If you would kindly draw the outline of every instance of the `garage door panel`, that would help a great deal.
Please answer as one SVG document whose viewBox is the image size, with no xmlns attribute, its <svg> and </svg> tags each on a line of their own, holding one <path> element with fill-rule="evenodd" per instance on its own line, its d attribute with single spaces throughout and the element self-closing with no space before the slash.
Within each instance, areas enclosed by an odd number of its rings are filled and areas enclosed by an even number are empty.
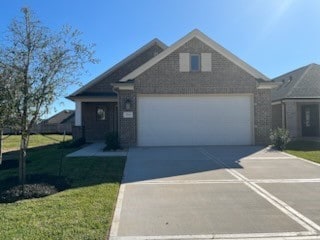
<svg viewBox="0 0 320 240">
<path fill-rule="evenodd" d="M 138 145 L 143 146 L 200 145 L 227 145 L 231 144 L 235 145 L 252 144 L 251 133 L 251 97 L 243 95 L 241 96 L 227 95 L 229 96 L 138 96 L 137 116 L 138 120 L 138 124 L 137 128 L 138 134 Z"/>
</svg>

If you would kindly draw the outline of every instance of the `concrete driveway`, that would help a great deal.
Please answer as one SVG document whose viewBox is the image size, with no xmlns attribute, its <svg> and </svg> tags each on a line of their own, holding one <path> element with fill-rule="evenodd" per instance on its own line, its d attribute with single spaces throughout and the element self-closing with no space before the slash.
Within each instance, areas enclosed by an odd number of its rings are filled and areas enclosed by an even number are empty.
<svg viewBox="0 0 320 240">
<path fill-rule="evenodd" d="M 280 240 L 320 239 L 320 166 L 277 151 L 249 146 L 207 146 L 203 147 L 170 147 L 148 148 L 133 148 L 129 150 L 123 182 L 121 186 L 110 235 L 111 240 L 142 239 L 274 239 Z"/>
</svg>

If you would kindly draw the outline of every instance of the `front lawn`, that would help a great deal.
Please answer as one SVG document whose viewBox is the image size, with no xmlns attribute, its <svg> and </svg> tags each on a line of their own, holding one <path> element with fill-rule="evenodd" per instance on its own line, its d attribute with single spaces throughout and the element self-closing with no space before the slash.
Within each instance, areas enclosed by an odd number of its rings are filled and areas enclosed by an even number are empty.
<svg viewBox="0 0 320 240">
<path fill-rule="evenodd" d="M 63 141 L 63 135 L 55 134 L 51 134 L 43 135 L 38 134 L 34 135 L 30 135 L 29 142 L 29 147 L 35 147 L 47 145 L 52 144 L 56 144 L 62 141 Z M 21 136 L 19 135 L 11 135 L 9 136 L 4 136 L 3 144 L 3 148 L 4 152 L 6 152 L 10 150 L 15 150 L 19 149 Z M 65 141 L 71 140 L 73 136 L 67 135 L 65 137 Z"/>
<path fill-rule="evenodd" d="M 285 151 L 290 154 L 319 163 L 320 163 L 320 143 L 319 141 L 301 140 L 297 140 L 289 143 L 286 150 Z"/>
<path fill-rule="evenodd" d="M 44 239 L 105 239 L 111 224 L 113 212 L 122 175 L 125 161 L 125 158 L 114 157 L 110 158 L 104 157 L 90 157 L 86 158 L 65 158 L 63 162 L 63 174 L 70 182 L 70 188 L 56 194 L 42 198 L 29 200 L 25 200 L 7 204 L 0 204 L 0 240 L 17 239 L 29 240 Z M 28 174 L 44 174 L 57 175 L 59 167 L 59 161 L 62 149 L 61 149 L 58 144 L 40 148 L 36 148 L 29 150 L 29 162 L 27 165 L 27 170 Z M 17 176 L 17 169 L 7 169 L 5 170 L 0 170 L 0 185 L 8 177 Z M 74 149 L 63 149 L 63 155 L 76 150 Z"/>
</svg>

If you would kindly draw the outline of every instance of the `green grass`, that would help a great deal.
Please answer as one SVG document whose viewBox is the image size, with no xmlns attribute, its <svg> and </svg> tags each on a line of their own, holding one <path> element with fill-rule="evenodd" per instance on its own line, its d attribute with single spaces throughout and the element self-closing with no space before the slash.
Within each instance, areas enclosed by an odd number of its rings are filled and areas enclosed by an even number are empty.
<svg viewBox="0 0 320 240">
<path fill-rule="evenodd" d="M 34 147 L 43 146 L 51 144 L 55 144 L 61 142 L 63 139 L 63 135 L 55 134 L 42 135 L 36 134 L 38 135 L 30 135 L 29 142 L 29 147 Z M 11 150 L 15 150 L 19 149 L 21 136 L 19 135 L 12 135 L 8 136 L 4 136 L 3 144 L 3 148 L 4 152 Z M 66 141 L 72 139 L 72 136 L 66 134 L 65 139 Z"/>
<path fill-rule="evenodd" d="M 297 141 L 293 141 L 289 143 L 285 151 L 290 154 L 294 155 L 298 157 L 304 158 L 315 162 L 320 163 L 320 142 L 316 141 L 298 140 Z"/>
<path fill-rule="evenodd" d="M 63 175 L 71 180 L 71 188 L 59 193 L 44 198 L 19 201 L 15 203 L 5 204 L 0 204 L 0 240 L 19 239 L 23 240 L 62 239 L 75 239 L 79 240 L 84 239 L 105 239 L 109 230 L 110 226 L 125 162 L 125 158 L 114 157 L 112 158 L 100 157 L 92 157 L 88 158 L 65 158 L 63 164 Z M 41 174 L 51 174 L 56 175 L 58 171 L 60 158 L 62 149 L 55 145 L 29 150 L 29 155 L 30 163 L 27 164 L 27 170 L 28 174 L 36 173 Z M 17 175 L 17 169 L 0 170 L 0 182 L 6 178 Z M 76 149 L 64 149 L 64 155 Z"/>
<path fill-rule="evenodd" d="M 35 147 L 44 146 L 51 144 L 55 144 L 61 142 L 63 139 L 63 135 L 55 134 L 50 134 L 44 135 L 36 134 L 34 135 L 30 135 L 29 142 L 29 148 Z M 20 140 L 21 136 L 19 135 L 12 135 L 8 136 L 4 136 L 3 144 L 3 148 L 4 152 L 11 150 L 15 150 L 19 149 L 20 145 Z M 71 140 L 73 136 L 67 135 L 66 134 L 65 139 L 66 141 Z"/>
</svg>

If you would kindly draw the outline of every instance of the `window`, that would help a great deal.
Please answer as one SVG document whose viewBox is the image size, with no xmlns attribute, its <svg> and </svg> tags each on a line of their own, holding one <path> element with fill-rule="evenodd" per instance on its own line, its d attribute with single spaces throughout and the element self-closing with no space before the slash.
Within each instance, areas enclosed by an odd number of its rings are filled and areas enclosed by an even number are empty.
<svg viewBox="0 0 320 240">
<path fill-rule="evenodd" d="M 311 118 L 310 109 L 308 108 L 306 108 L 305 113 L 305 126 L 307 127 L 311 127 Z"/>
<path fill-rule="evenodd" d="M 200 55 L 198 54 L 191 54 L 190 57 L 190 69 L 193 73 L 194 72 L 200 71 Z"/>
<path fill-rule="evenodd" d="M 99 122 L 100 121 L 106 120 L 106 112 L 104 108 L 102 107 L 97 107 L 96 114 L 96 118 Z"/>
</svg>

